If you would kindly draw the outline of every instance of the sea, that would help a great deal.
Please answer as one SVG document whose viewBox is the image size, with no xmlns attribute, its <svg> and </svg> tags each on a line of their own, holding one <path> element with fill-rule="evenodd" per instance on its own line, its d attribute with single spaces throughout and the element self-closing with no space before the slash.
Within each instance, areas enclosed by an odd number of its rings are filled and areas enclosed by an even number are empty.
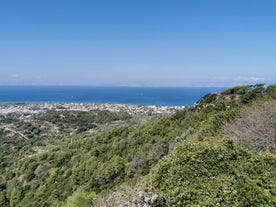
<svg viewBox="0 0 276 207">
<path fill-rule="evenodd" d="M 192 105 L 203 96 L 208 93 L 221 91 L 225 89 L 221 87 L 118 87 L 88 86 L 0 86 L 0 102 L 48 102 L 89 103 L 99 103 L 122 104 L 152 105 L 165 106 L 177 106 Z"/>
</svg>

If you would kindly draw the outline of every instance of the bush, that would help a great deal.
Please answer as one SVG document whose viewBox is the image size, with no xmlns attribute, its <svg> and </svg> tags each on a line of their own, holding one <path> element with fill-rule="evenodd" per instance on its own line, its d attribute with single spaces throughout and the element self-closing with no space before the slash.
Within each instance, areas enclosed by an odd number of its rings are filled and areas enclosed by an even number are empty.
<svg viewBox="0 0 276 207">
<path fill-rule="evenodd" d="M 276 205 L 276 196 L 275 192 L 276 184 L 276 173 L 275 169 L 276 163 L 276 157 L 270 154 L 254 155 L 246 151 L 236 147 L 231 140 L 215 140 L 211 139 L 201 142 L 194 140 L 186 141 L 175 149 L 174 151 L 154 167 L 146 181 L 146 186 L 153 186 L 156 192 L 162 192 L 170 201 L 172 206 L 187 206 L 191 205 L 206 206 L 272 206 Z M 252 170 L 253 165 L 255 169 Z"/>
</svg>

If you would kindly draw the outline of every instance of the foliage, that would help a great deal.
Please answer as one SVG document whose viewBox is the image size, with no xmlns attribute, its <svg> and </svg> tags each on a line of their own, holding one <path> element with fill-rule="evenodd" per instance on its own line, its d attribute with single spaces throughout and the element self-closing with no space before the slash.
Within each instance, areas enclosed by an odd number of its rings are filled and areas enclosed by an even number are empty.
<svg viewBox="0 0 276 207">
<path fill-rule="evenodd" d="M 255 85 L 250 85 L 238 86 L 224 90 L 222 93 L 222 94 L 227 95 L 233 94 L 244 95 L 253 93 L 257 94 L 259 93 L 263 93 L 265 91 L 264 84 L 257 84 Z"/>
<path fill-rule="evenodd" d="M 8 132 L 4 130 L 0 130 L 0 206 L 91 206 L 95 200 L 99 201 L 110 196 L 109 192 L 118 186 L 131 183 L 133 193 L 126 194 L 129 198 L 138 196 L 134 185 L 144 178 L 148 188 L 155 190 L 150 195 L 157 194 L 161 199 L 163 194 L 167 197 L 165 200 L 176 206 L 190 205 L 217 206 L 250 206 L 254 205 L 273 206 L 276 198 L 275 191 L 275 155 L 268 152 L 257 153 L 237 145 L 229 139 L 225 139 L 222 131 L 227 123 L 234 123 L 238 117 L 245 111 L 250 111 L 260 104 L 270 100 L 274 96 L 270 85 L 265 91 L 261 85 L 239 87 L 221 92 L 214 95 L 210 94 L 200 99 L 194 107 L 186 108 L 166 117 L 153 119 L 149 122 L 138 124 L 131 121 L 131 117 L 127 114 L 95 111 L 87 112 L 59 111 L 50 111 L 27 120 L 16 119 L 12 122 L 2 119 L 1 126 L 8 128 L 7 123 L 13 124 L 14 128 L 27 136 L 26 140 L 19 134 Z M 91 134 L 90 128 L 97 130 Z M 115 123 L 114 127 L 107 127 Z"/>
<path fill-rule="evenodd" d="M 147 185 L 153 186 L 157 192 L 162 192 L 170 198 L 170 204 L 177 206 L 195 205 L 202 206 L 256 206 L 267 205 L 272 206 L 276 205 L 276 196 L 275 192 L 276 186 L 276 174 L 275 170 L 276 162 L 276 157 L 270 154 L 262 154 L 254 155 L 247 151 L 236 147 L 231 140 L 214 140 L 213 138 L 209 140 L 198 142 L 195 140 L 186 141 L 175 149 L 172 153 L 160 162 L 151 172 L 147 180 Z"/>
<path fill-rule="evenodd" d="M 269 85 L 266 90 L 266 93 L 274 99 L 276 99 L 276 84 L 271 84 L 273 85 Z"/>
<path fill-rule="evenodd" d="M 46 113 L 36 117 L 38 120 L 42 121 L 46 121 L 58 126 L 58 128 L 63 130 L 68 129 L 65 131 L 69 131 L 73 129 L 74 129 L 78 132 L 82 132 L 86 131 L 90 129 L 96 128 L 98 124 L 110 123 L 116 121 L 121 121 L 130 119 L 131 117 L 128 113 L 124 112 L 116 113 L 108 111 L 105 111 L 95 110 L 87 112 L 88 111 L 53 111 L 50 110 L 46 112 Z"/>
</svg>

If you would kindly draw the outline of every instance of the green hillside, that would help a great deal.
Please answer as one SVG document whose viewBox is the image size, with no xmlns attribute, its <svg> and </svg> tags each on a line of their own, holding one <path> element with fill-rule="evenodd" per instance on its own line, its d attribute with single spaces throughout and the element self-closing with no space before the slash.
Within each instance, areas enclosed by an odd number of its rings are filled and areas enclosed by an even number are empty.
<svg viewBox="0 0 276 207">
<path fill-rule="evenodd" d="M 17 117 L 4 117 L 0 119 L 1 123 L 21 130 L 19 134 L 13 134 L 0 128 L 0 206 L 137 206 L 141 205 L 150 206 L 276 206 L 276 145 L 275 141 L 276 107 L 276 85 L 271 85 L 265 88 L 263 84 L 234 87 L 221 92 L 205 95 L 192 107 L 186 107 L 172 115 L 161 117 L 134 117 L 124 113 L 115 113 L 94 111 L 88 113 L 64 112 L 50 111 L 44 114 L 36 116 L 30 119 L 22 120 Z"/>
</svg>

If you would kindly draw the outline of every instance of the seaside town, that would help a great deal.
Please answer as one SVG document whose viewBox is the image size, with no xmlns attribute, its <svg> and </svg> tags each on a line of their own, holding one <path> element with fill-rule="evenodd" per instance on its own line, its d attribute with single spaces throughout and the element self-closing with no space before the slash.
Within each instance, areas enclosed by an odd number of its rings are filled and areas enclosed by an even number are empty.
<svg viewBox="0 0 276 207">
<path fill-rule="evenodd" d="M 119 104 L 107 104 L 85 103 L 52 103 L 47 102 L 43 103 L 4 103 L 0 104 L 0 114 L 4 115 L 10 114 L 14 114 L 18 115 L 23 118 L 29 117 L 33 115 L 45 112 L 49 110 L 62 111 L 70 110 L 73 111 L 88 111 L 95 110 L 115 112 L 126 112 L 132 115 L 140 114 L 155 115 L 171 114 L 178 110 L 182 109 L 184 107 L 176 106 L 151 106 L 141 105 Z"/>
</svg>

